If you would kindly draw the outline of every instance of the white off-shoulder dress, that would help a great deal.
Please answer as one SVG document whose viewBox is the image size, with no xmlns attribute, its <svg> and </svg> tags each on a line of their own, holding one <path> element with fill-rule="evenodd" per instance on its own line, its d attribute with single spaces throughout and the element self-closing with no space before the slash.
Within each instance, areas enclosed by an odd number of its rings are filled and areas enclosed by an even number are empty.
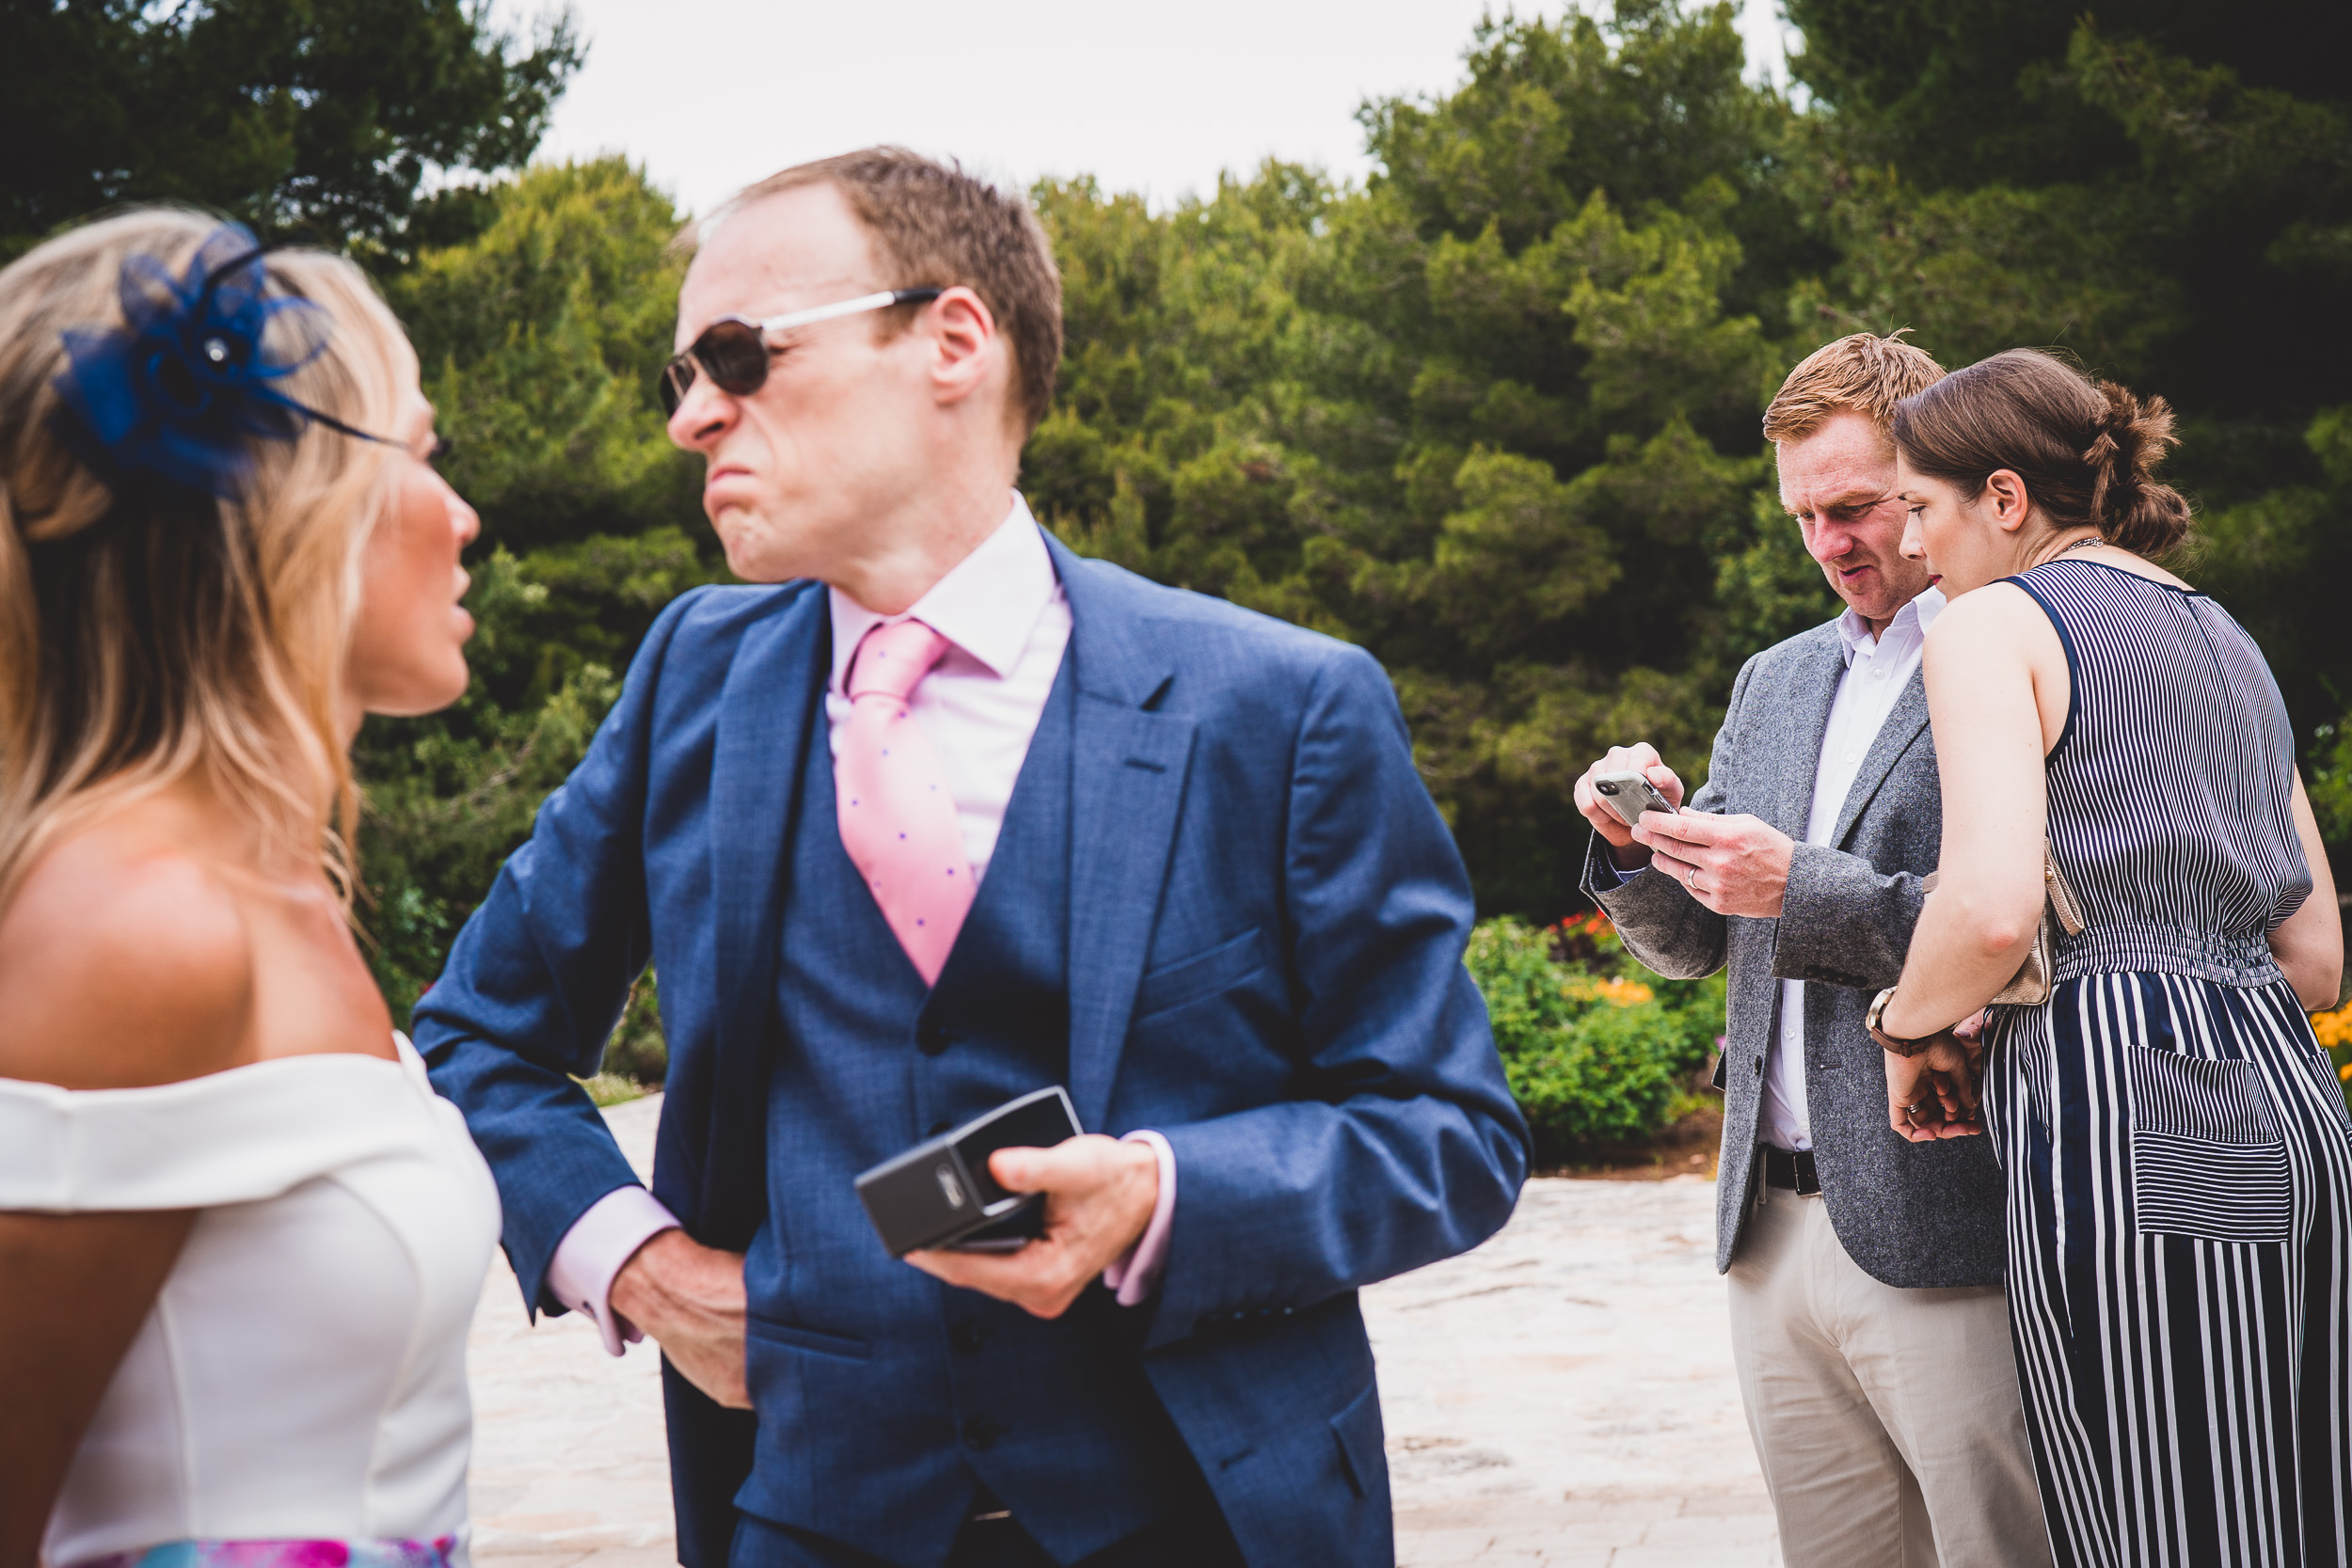
<svg viewBox="0 0 2352 1568">
<path fill-rule="evenodd" d="M 198 1209 L 203 1211 L 75 1454 L 43 1544 L 49 1568 L 465 1568 L 470 1414 L 464 1364 L 467 1330 L 501 1227 L 496 1188 L 455 1108 L 433 1093 L 421 1060 L 404 1037 L 395 1061 L 350 1053 L 277 1059 L 168 1085 L 89 1092 L 0 1079 L 0 1210 L 59 1213 Z"/>
</svg>

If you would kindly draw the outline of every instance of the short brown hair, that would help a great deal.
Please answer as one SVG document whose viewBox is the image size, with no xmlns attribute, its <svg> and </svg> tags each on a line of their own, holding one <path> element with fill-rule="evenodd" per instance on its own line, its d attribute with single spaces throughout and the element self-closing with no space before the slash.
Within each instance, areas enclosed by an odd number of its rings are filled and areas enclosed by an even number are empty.
<svg viewBox="0 0 2352 1568">
<path fill-rule="evenodd" d="M 1893 432 L 1901 457 L 1914 470 L 1954 485 L 1973 500 L 1994 470 L 2010 469 L 2023 479 L 2031 500 L 2058 530 L 2093 525 L 2107 543 L 2145 554 L 2161 554 L 2176 546 L 2190 530 L 2192 510 L 2178 491 L 2151 478 L 2151 471 L 2176 442 L 2171 410 L 2162 397 L 2141 400 L 2118 384 L 2095 379 L 2046 352 L 2020 348 L 1992 356 L 1906 400 L 1897 410 Z"/>
<path fill-rule="evenodd" d="M 1882 337 L 1868 333 L 1851 334 L 1817 349 L 1792 371 L 1762 417 L 1765 438 L 1776 444 L 1807 437 L 1836 413 L 1851 411 L 1867 416 L 1883 434 L 1889 433 L 1897 404 L 1936 383 L 1946 372 L 1925 351 L 1901 341 L 1907 328 Z"/>
<path fill-rule="evenodd" d="M 768 197 L 812 185 L 830 184 L 840 191 L 874 240 L 886 288 L 966 285 L 988 306 L 1013 354 L 1013 401 L 1024 420 L 1024 436 L 1041 422 L 1050 407 L 1062 344 L 1062 286 L 1047 238 L 1026 200 L 966 174 L 959 164 L 937 162 L 899 147 L 881 146 L 792 166 L 746 187 L 680 233 L 680 247 L 691 250 L 725 216 Z M 913 307 L 881 312 L 882 331 L 893 335 L 911 321 Z"/>
</svg>

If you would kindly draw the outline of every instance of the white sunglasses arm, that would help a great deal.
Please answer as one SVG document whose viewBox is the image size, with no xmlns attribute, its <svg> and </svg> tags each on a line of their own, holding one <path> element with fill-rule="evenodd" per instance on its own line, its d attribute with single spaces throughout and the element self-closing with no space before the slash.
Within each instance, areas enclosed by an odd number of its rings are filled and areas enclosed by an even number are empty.
<svg viewBox="0 0 2352 1568">
<path fill-rule="evenodd" d="M 781 331 L 863 312 L 887 308 L 900 302 L 901 293 L 930 293 L 930 291 L 882 291 L 849 300 L 792 312 L 763 320 L 757 324 L 763 332 Z"/>
</svg>

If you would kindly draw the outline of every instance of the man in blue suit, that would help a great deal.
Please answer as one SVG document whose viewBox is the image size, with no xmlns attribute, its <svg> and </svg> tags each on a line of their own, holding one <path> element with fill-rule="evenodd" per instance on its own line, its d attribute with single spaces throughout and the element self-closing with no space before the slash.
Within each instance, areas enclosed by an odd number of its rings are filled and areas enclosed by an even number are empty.
<svg viewBox="0 0 2352 1568">
<path fill-rule="evenodd" d="M 786 170 L 706 221 L 681 295 L 670 434 L 707 460 L 705 503 L 739 576 L 766 587 L 700 591 L 669 607 L 644 641 L 618 705 L 467 927 L 415 1021 L 437 1086 L 462 1108 L 501 1184 L 507 1247 L 531 1309 L 589 1311 L 613 1352 L 642 1331 L 660 1343 L 681 1560 L 691 1568 L 873 1565 L 1141 1568 L 1391 1564 L 1392 1534 L 1377 1396 L 1358 1288 L 1475 1245 L 1505 1221 L 1526 1171 L 1527 1143 L 1461 957 L 1472 907 L 1458 854 L 1415 772 L 1400 712 L 1376 663 L 1346 645 L 1073 556 L 1039 529 L 1011 487 L 1024 442 L 1049 404 L 1060 345 L 1059 278 L 1027 207 L 955 170 L 890 149 Z M 1063 1082 L 1089 1135 L 993 1157 L 1003 1185 L 1045 1194 L 1045 1234 L 1014 1254 L 886 1254 L 851 1189 L 857 1172 L 1023 1092 Z M 592 1073 L 632 978 L 656 965 L 672 1058 L 649 1196 L 569 1075 Z"/>
</svg>

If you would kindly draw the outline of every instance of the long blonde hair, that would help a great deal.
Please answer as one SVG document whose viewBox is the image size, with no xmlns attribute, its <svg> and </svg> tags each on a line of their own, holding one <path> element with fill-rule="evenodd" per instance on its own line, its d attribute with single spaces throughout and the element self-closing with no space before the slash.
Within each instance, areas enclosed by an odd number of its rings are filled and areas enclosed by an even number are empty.
<svg viewBox="0 0 2352 1568">
<path fill-rule="evenodd" d="M 314 860 L 349 901 L 358 795 L 338 719 L 338 692 L 358 604 L 361 547 L 391 499 L 391 449 L 307 422 L 294 440 L 251 439 L 249 479 L 234 501 L 137 475 L 103 475 L 81 458 L 56 381 L 69 365 L 63 333 L 124 325 L 119 289 L 126 261 L 144 255 L 179 277 L 220 221 L 184 209 L 143 208 L 106 218 L 48 241 L 0 272 L 0 906 L 45 847 L 93 814 L 196 776 L 248 818 L 262 853 Z M 327 254 L 285 250 L 263 258 L 269 293 L 307 298 L 326 313 L 326 347 L 276 388 L 358 430 L 394 436 L 416 363 L 400 326 L 356 266 Z"/>
</svg>

